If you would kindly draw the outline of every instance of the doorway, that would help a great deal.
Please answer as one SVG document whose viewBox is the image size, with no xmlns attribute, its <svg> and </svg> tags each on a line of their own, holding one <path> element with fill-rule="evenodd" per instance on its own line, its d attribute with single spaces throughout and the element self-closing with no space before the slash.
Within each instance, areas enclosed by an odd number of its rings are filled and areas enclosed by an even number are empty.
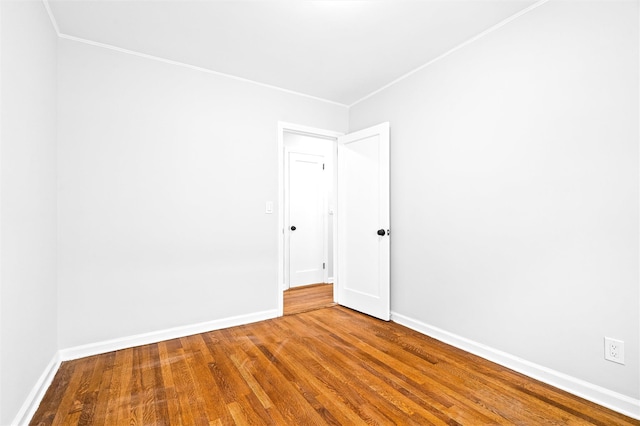
<svg viewBox="0 0 640 426">
<path fill-rule="evenodd" d="M 326 282 L 332 275 L 335 288 L 333 295 L 334 302 L 344 306 L 384 320 L 390 320 L 390 287 L 389 158 L 389 123 L 383 123 L 345 135 L 335 132 L 278 122 L 278 247 L 277 292 L 278 315 L 283 316 L 284 291 L 290 288 L 292 274 L 290 250 L 291 234 L 297 231 L 297 226 L 290 222 L 289 204 L 285 205 L 285 199 L 290 189 L 285 184 L 285 175 L 288 171 L 291 152 L 309 155 L 298 159 L 308 163 L 315 163 L 314 154 L 333 160 L 329 176 L 334 180 L 327 184 L 331 189 L 324 204 L 325 263 L 323 269 Z M 306 150 L 315 144 L 331 149 L 325 154 Z M 285 139 L 292 139 L 298 141 L 285 148 Z"/>
<path fill-rule="evenodd" d="M 319 302 L 323 307 L 327 305 L 327 294 L 330 294 L 330 303 L 334 303 L 333 280 L 335 257 L 333 246 L 335 239 L 334 218 L 336 186 L 336 165 L 337 139 L 340 133 L 286 123 L 279 123 L 278 147 L 279 175 L 279 231 L 283 233 L 279 238 L 279 260 L 278 280 L 279 284 L 278 301 L 279 315 L 284 314 L 284 298 L 286 290 L 288 303 L 294 303 L 302 293 L 316 294 L 320 288 L 306 290 L 307 286 L 331 286 L 330 293 L 327 289 Z"/>
</svg>

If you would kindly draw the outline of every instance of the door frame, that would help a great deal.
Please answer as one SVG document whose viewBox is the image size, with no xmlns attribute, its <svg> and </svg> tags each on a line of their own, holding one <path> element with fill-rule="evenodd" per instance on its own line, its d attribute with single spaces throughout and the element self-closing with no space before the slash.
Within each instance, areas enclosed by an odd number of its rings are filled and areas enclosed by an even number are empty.
<svg viewBox="0 0 640 426">
<path fill-rule="evenodd" d="M 284 228 L 285 220 L 285 202 L 284 198 L 285 184 L 285 160 L 284 137 L 286 133 L 291 133 L 304 135 L 334 141 L 335 158 L 337 158 L 337 138 L 345 134 L 343 133 L 290 123 L 279 121 L 278 126 L 277 148 L 278 170 L 278 210 L 277 239 L 278 243 L 277 278 L 277 302 L 278 316 L 282 316 L 284 308 L 283 293 L 285 289 L 285 232 Z M 337 212 L 338 206 L 334 203 L 333 226 L 333 264 L 334 286 L 339 285 L 337 278 L 337 250 L 335 249 L 337 245 Z M 335 195 L 337 192 L 337 184 L 336 179 L 333 180 L 334 190 Z M 334 289 L 334 302 L 336 298 L 337 293 Z M 334 173 L 338 168 L 334 167 Z"/>
</svg>

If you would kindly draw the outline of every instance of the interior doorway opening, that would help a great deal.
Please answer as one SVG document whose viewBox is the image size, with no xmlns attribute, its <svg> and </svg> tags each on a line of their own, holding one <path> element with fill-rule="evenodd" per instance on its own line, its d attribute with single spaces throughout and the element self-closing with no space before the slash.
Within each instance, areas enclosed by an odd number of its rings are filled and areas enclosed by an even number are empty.
<svg viewBox="0 0 640 426">
<path fill-rule="evenodd" d="M 337 139 L 342 133 L 279 122 L 278 152 L 279 164 L 279 241 L 278 301 L 279 314 L 284 315 L 284 299 L 286 290 L 288 303 L 295 303 L 303 293 L 316 294 L 320 288 L 306 290 L 306 287 L 334 285 L 335 257 L 334 243 L 336 238 L 335 220 L 336 206 L 336 183 Z M 335 290 L 323 290 L 323 296 L 318 302 L 324 307 L 335 303 Z M 327 303 L 327 294 L 330 294 L 331 300 Z M 310 299 L 305 303 L 317 303 Z M 309 310 L 311 305 L 307 305 L 304 309 Z"/>
<path fill-rule="evenodd" d="M 285 289 L 316 284 L 327 284 L 333 282 L 333 219 L 335 200 L 333 188 L 334 184 L 334 141 L 308 135 L 286 132 L 284 136 L 285 165 L 284 192 Z"/>
<path fill-rule="evenodd" d="M 390 242 L 389 151 L 390 125 L 386 122 L 345 135 L 338 133 L 283 123 L 279 123 L 278 150 L 279 191 L 278 196 L 278 315 L 283 316 L 283 292 L 290 282 L 291 275 L 289 250 L 291 232 L 298 230 L 285 215 L 290 214 L 285 205 L 285 173 L 288 169 L 287 154 L 292 151 L 285 149 L 285 134 L 295 134 L 330 141 L 333 147 L 331 155 L 334 159 L 333 198 L 327 205 L 332 206 L 333 218 L 332 234 L 335 245 L 332 256 L 334 281 L 334 301 L 341 305 L 387 321 L 391 318 Z M 306 162 L 315 162 L 309 156 Z"/>
</svg>

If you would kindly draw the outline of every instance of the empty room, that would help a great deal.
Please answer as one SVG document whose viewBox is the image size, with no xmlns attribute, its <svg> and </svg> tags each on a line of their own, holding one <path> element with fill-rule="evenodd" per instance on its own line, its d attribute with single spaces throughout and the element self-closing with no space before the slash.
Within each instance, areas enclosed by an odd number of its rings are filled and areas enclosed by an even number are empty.
<svg viewBox="0 0 640 426">
<path fill-rule="evenodd" d="M 222 0 L 0 0 L 0 425 L 224 425 L 241 424 L 640 425 L 640 0 L 385 0 L 366 1 Z"/>
</svg>

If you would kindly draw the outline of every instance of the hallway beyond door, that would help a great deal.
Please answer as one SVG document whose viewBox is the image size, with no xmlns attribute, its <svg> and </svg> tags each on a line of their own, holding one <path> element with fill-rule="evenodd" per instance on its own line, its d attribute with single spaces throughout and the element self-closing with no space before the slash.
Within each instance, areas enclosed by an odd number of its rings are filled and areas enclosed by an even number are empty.
<svg viewBox="0 0 640 426">
<path fill-rule="evenodd" d="M 335 305 L 333 294 L 333 284 L 326 284 L 322 283 L 294 288 L 284 291 L 284 315 L 288 315 L 311 311 Z"/>
</svg>

